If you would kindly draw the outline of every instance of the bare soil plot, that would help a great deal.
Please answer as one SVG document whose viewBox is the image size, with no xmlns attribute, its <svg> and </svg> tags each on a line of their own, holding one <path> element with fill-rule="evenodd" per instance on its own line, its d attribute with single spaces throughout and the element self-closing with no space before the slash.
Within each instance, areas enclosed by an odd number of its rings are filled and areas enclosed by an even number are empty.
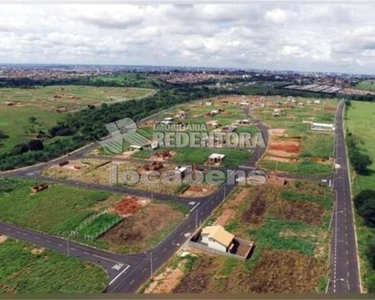
<svg viewBox="0 0 375 300">
<path fill-rule="evenodd" d="M 162 273 L 154 277 L 152 282 L 149 287 L 145 290 L 145 294 L 153 293 L 154 294 L 164 294 L 171 293 L 174 288 L 178 285 L 181 279 L 184 275 L 183 271 L 178 267 L 174 269 L 167 267 L 165 271 Z"/>
<path fill-rule="evenodd" d="M 201 197 L 209 195 L 213 193 L 218 190 L 218 187 L 219 186 L 206 183 L 201 183 L 203 184 L 193 184 L 188 187 L 188 189 L 183 192 L 182 195 L 186 197 Z"/>
<path fill-rule="evenodd" d="M 297 220 L 301 222 L 313 225 L 319 225 L 322 223 L 322 219 L 324 212 L 324 207 L 318 204 L 314 203 L 299 201 L 295 201 L 293 202 L 285 202 L 279 205 L 273 206 L 272 213 L 276 216 L 284 219 L 293 220 Z"/>
<path fill-rule="evenodd" d="M 7 236 L 3 235 L 0 235 L 0 244 L 5 242 L 7 240 Z"/>
<path fill-rule="evenodd" d="M 129 217 L 140 210 L 145 206 L 150 203 L 150 199 L 136 197 L 134 196 L 127 196 L 108 210 L 108 211 L 119 215 L 125 217 Z"/>
<path fill-rule="evenodd" d="M 226 287 L 230 290 L 233 286 L 238 292 L 249 293 L 259 293 L 263 294 L 268 293 L 307 293 L 313 291 L 318 284 L 323 274 L 328 271 L 324 263 L 316 258 L 307 256 L 295 251 L 284 251 L 269 249 L 264 249 L 262 253 L 262 259 L 249 274 L 243 273 L 236 274 Z"/>
<path fill-rule="evenodd" d="M 249 189 L 245 188 L 233 197 L 235 198 L 229 202 L 225 202 L 220 216 L 216 219 L 215 224 L 218 225 L 225 226 L 229 220 L 230 220 L 235 217 L 236 213 L 236 210 L 238 206 L 239 205 L 248 197 L 249 193 Z"/>
<path fill-rule="evenodd" d="M 242 217 L 242 222 L 246 223 L 257 224 L 261 223 L 262 222 L 267 210 L 267 203 L 264 196 L 263 192 L 260 192 L 251 203 L 247 209 L 243 212 Z"/>
<path fill-rule="evenodd" d="M 170 205 L 162 203 L 151 203 L 128 218 L 126 218 L 113 228 L 98 239 L 109 244 L 109 249 L 124 252 L 134 252 L 148 250 L 163 234 L 167 233 L 179 223 L 183 220 L 184 216 L 182 212 L 171 207 Z"/>
<path fill-rule="evenodd" d="M 213 272 L 216 266 L 215 265 L 217 262 L 213 257 L 203 256 L 194 264 L 194 268 L 189 272 L 187 274 L 173 290 L 173 293 L 202 293 L 210 291 L 210 283 L 212 279 Z"/>
</svg>

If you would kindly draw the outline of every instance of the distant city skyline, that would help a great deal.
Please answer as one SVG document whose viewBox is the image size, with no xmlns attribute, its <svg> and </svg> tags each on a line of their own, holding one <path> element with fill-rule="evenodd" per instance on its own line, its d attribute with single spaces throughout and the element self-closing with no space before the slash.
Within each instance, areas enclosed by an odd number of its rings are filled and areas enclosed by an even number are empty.
<svg viewBox="0 0 375 300">
<path fill-rule="evenodd" d="M 90 5 L 59 4 L 26 5 L 0 4 L 0 63 L 61 64 L 94 64 L 232 68 L 311 72 L 330 72 L 364 74 L 375 74 L 375 21 L 372 16 L 375 12 L 375 5 L 370 3 L 362 4 L 322 4 L 316 3 L 310 4 L 265 2 L 261 4 L 252 3 L 240 5 L 231 4 L 183 5 L 162 4 L 144 5 Z"/>
</svg>

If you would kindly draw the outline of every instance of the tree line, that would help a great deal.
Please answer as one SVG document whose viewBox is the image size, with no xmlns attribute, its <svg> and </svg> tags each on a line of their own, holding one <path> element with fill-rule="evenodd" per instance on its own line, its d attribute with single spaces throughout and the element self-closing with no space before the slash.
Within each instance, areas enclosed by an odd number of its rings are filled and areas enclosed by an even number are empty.
<svg viewBox="0 0 375 300">
<path fill-rule="evenodd" d="M 46 132 L 40 131 L 38 135 L 39 139 L 30 141 L 25 141 L 15 146 L 12 150 L 7 153 L 0 155 L 0 170 L 8 170 L 30 165 L 40 162 L 45 162 L 57 157 L 64 155 L 93 141 L 99 140 L 108 134 L 104 124 L 110 123 L 123 118 L 131 118 L 136 121 L 167 108 L 186 102 L 225 94 L 229 94 L 229 92 L 205 88 L 198 88 L 180 87 L 178 88 L 163 88 L 157 93 L 149 97 L 139 100 L 133 100 L 109 105 L 105 103 L 98 107 L 91 105 L 85 109 L 75 113 L 67 114 Z"/>
</svg>

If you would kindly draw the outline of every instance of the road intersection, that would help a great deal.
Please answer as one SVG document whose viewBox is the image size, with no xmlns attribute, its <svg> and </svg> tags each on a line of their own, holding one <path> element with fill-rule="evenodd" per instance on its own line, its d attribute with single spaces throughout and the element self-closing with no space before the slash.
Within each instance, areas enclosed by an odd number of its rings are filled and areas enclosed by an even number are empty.
<svg viewBox="0 0 375 300">
<path fill-rule="evenodd" d="M 153 193 L 152 197 L 159 200 L 175 201 L 189 205 L 190 211 L 185 220 L 167 237 L 154 248 L 144 253 L 132 255 L 123 255 L 112 253 L 58 237 L 53 236 L 0 221 L 0 232 L 13 238 L 26 241 L 68 255 L 100 265 L 108 272 L 109 282 L 106 292 L 111 293 L 134 293 L 149 279 L 153 271 L 159 268 L 174 255 L 177 251 L 224 200 L 236 186 L 237 182 L 233 184 L 226 183 L 216 192 L 209 196 L 194 199 Z M 325 179 L 332 180 L 336 196 L 333 215 L 331 249 L 331 275 L 328 287 L 329 293 L 357 293 L 361 292 L 360 285 L 359 272 L 350 189 L 350 184 L 342 116 L 345 104 L 341 102 L 336 114 L 336 124 L 335 155 L 336 163 L 340 165 L 335 174 Z M 7 176 L 34 177 L 39 180 L 49 181 L 92 189 L 103 190 L 119 193 L 146 197 L 150 197 L 150 192 L 143 191 L 116 186 L 109 186 L 41 176 L 41 170 L 47 167 L 69 159 L 78 159 L 95 148 L 96 144 L 90 144 L 66 156 L 38 165 L 1 173 L 0 176 Z M 267 149 L 263 147 L 257 147 L 248 162 L 239 169 L 254 168 Z M 267 145 L 269 139 L 268 128 L 259 122 L 258 124 Z M 309 178 L 298 175 L 298 179 L 311 179 L 321 181 L 321 178 Z M 286 177 L 293 178 L 294 176 L 282 174 Z"/>
</svg>

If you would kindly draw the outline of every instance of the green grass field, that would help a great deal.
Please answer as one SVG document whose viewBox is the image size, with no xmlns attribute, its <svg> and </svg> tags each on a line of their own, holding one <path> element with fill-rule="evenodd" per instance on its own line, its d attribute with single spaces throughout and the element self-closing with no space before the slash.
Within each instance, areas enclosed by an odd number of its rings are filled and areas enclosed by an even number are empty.
<svg viewBox="0 0 375 300">
<path fill-rule="evenodd" d="M 375 129 L 373 125 L 375 114 L 375 104 L 367 102 L 358 102 L 352 101 L 352 106 L 348 108 L 346 116 L 346 126 L 353 135 L 360 141 L 358 144 L 359 149 L 364 153 L 369 155 L 374 162 L 375 162 Z M 361 269 L 364 286 L 371 292 L 375 292 L 375 277 L 374 270 L 372 270 L 365 254 L 369 243 L 375 239 L 375 229 L 365 226 L 363 222 L 359 216 L 356 216 L 356 224 L 358 240 L 358 248 L 361 258 Z M 367 169 L 369 169 L 368 175 L 352 175 L 353 196 L 366 189 L 375 190 L 375 163 L 374 163 Z"/>
<path fill-rule="evenodd" d="M 150 89 L 109 87 L 73 86 L 49 86 L 29 89 L 13 88 L 0 88 L 0 130 L 10 137 L 0 142 L 0 154 L 11 150 L 17 144 L 25 140 L 29 140 L 36 137 L 40 130 L 46 131 L 55 124 L 63 116 L 64 112 L 57 112 L 59 107 L 66 107 L 67 111 L 71 112 L 89 105 L 96 105 L 104 102 L 108 103 L 119 100 L 127 100 L 140 98 L 148 95 L 155 91 Z M 28 118 L 35 117 L 36 121 L 32 124 Z M 10 106 L 5 103 L 12 102 L 14 105 Z"/>
<path fill-rule="evenodd" d="M 95 212 L 92 208 L 95 204 L 99 203 L 107 199 L 111 195 L 106 192 L 96 191 L 54 184 L 49 185 L 48 189 L 32 195 L 29 188 L 35 184 L 34 180 L 22 179 L 15 179 L 0 179 L 0 186 L 4 186 L 0 191 L 0 219 L 6 221 L 26 227 L 53 234 L 63 234 L 75 229 L 83 220 Z"/>
<path fill-rule="evenodd" d="M 103 292 L 107 284 L 107 275 L 104 270 L 94 265 L 79 260 L 75 258 L 65 256 L 49 250 L 36 251 L 38 248 L 30 244 L 23 242 L 9 239 L 0 244 L 0 294 L 56 294 L 60 293 L 69 294 L 76 294 L 99 293 Z"/>
<path fill-rule="evenodd" d="M 89 236 L 95 239 L 105 232 L 107 228 L 111 228 L 112 227 L 119 222 L 123 218 L 118 215 L 106 213 L 104 213 L 94 219 L 85 226 L 81 227 L 83 228 L 77 231 L 82 236 Z"/>
<path fill-rule="evenodd" d="M 363 81 L 362 81 L 358 84 L 355 86 L 355 88 L 363 90 L 366 90 L 375 91 L 375 80 L 365 80 Z"/>
<path fill-rule="evenodd" d="M 313 104 L 314 98 L 308 99 L 297 98 L 293 108 L 285 107 L 281 109 L 281 116 L 277 118 L 272 117 L 273 107 L 258 108 L 254 110 L 257 117 L 272 128 L 285 129 L 282 137 L 273 139 L 280 141 L 291 139 L 298 139 L 300 143 L 301 148 L 300 152 L 295 154 L 295 157 L 300 159 L 298 163 L 279 162 L 263 160 L 261 165 L 270 170 L 277 170 L 283 172 L 287 172 L 304 175 L 329 175 L 332 171 L 332 166 L 328 160 L 325 164 L 314 162 L 321 158 L 327 160 L 333 156 L 334 141 L 333 134 L 326 134 L 314 133 L 310 131 L 310 125 L 302 122 L 309 121 L 324 123 L 334 123 L 335 108 L 338 104 L 338 100 L 321 100 L 320 104 Z M 285 101 L 285 98 L 270 97 L 271 101 Z M 296 105 L 299 102 L 304 102 L 303 106 Z M 306 101 L 311 101 L 310 105 Z"/>
<path fill-rule="evenodd" d="M 273 171 L 284 173 L 288 173 L 304 175 L 321 176 L 327 176 L 332 173 L 332 169 L 330 166 L 306 160 L 300 162 L 294 163 L 278 162 L 272 161 L 268 161 L 262 160 L 259 166 L 268 170 Z"/>
</svg>

